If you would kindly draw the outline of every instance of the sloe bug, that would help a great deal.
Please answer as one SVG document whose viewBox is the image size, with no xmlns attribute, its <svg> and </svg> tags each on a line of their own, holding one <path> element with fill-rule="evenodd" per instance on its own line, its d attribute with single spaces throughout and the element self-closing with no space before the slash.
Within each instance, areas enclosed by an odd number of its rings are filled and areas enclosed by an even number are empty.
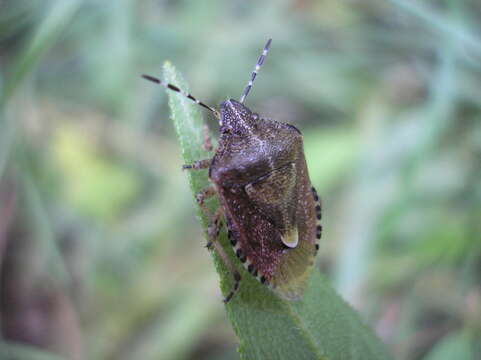
<svg viewBox="0 0 481 360">
<path fill-rule="evenodd" d="M 217 240 L 223 217 L 227 226 L 229 240 L 237 257 L 249 273 L 282 297 L 291 300 L 299 299 L 303 294 L 313 261 L 319 247 L 317 243 L 321 236 L 321 205 L 316 191 L 311 184 L 304 155 L 302 134 L 294 125 L 262 118 L 245 106 L 244 102 L 265 59 L 271 43 L 269 38 L 260 56 L 239 101 L 229 99 L 220 104 L 219 110 L 209 106 L 175 86 L 148 75 L 142 75 L 146 79 L 179 93 L 212 112 L 219 121 L 220 137 L 212 159 L 199 160 L 182 168 L 192 170 L 207 169 L 211 185 L 196 195 L 199 205 L 208 213 L 203 201 L 212 196 L 218 196 L 221 205 L 214 214 L 210 214 L 210 223 L 208 229 L 208 247 L 214 247 L 227 268 L 232 272 L 235 284 L 223 301 L 229 302 L 238 289 L 241 279 L 240 273 L 231 262 Z M 206 139 L 206 146 L 210 147 L 210 141 Z"/>
</svg>

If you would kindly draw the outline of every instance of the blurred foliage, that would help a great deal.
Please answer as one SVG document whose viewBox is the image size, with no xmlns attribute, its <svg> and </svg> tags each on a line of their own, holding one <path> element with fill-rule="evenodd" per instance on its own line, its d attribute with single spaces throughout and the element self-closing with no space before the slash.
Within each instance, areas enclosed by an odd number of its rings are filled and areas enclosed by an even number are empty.
<svg viewBox="0 0 481 360">
<path fill-rule="evenodd" d="M 13 359 L 55 358 L 44 351 L 79 359 L 236 359 L 236 339 L 225 318 L 218 285 L 195 214 L 169 116 L 164 92 L 139 78 L 140 73 L 159 74 L 162 62 L 170 58 L 188 79 L 193 94 L 211 105 L 240 95 L 266 38 L 273 37 L 273 45 L 247 103 L 263 115 L 296 124 L 305 135 L 305 149 L 312 180 L 324 200 L 324 236 L 319 254 L 319 266 L 348 301 L 358 309 L 388 345 L 396 359 L 410 359 L 479 358 L 481 338 L 481 124 L 481 42 L 479 23 L 481 4 L 472 0 L 403 0 L 343 2 L 333 0 L 229 1 L 117 0 L 5 0 L 0 3 L 0 273 L 1 354 Z M 213 118 L 208 124 L 215 131 Z"/>
</svg>

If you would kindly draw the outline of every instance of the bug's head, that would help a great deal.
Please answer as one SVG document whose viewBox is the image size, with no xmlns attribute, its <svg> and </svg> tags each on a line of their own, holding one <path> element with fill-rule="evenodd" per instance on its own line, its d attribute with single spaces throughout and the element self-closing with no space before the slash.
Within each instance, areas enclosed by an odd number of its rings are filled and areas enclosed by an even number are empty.
<svg viewBox="0 0 481 360">
<path fill-rule="evenodd" d="M 254 132 L 257 127 L 258 115 L 253 112 L 240 102 L 233 99 L 229 99 L 220 104 L 220 131 L 223 133 L 227 132 L 239 135 L 243 135 Z"/>
</svg>

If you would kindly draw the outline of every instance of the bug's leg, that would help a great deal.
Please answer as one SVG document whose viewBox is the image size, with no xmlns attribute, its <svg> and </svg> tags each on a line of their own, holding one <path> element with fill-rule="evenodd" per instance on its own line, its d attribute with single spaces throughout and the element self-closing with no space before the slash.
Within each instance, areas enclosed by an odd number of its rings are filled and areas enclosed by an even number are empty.
<svg viewBox="0 0 481 360">
<path fill-rule="evenodd" d="M 205 200 L 212 197 L 216 195 L 216 191 L 214 186 L 210 185 L 202 190 L 196 194 L 195 198 L 203 213 L 208 217 L 209 221 L 208 228 L 207 227 L 208 241 L 206 246 L 210 251 L 212 244 L 217 238 L 219 234 L 221 226 L 221 222 L 220 221 L 223 214 L 221 206 L 220 208 L 219 206 L 213 216 L 210 210 L 205 204 Z"/>
<path fill-rule="evenodd" d="M 241 279 L 241 276 L 230 260 L 219 242 L 214 240 L 211 245 L 214 247 L 217 254 L 226 267 L 232 275 L 234 281 L 233 285 L 231 289 L 223 301 L 225 303 L 229 302 L 235 294 L 238 291 Z"/>
<path fill-rule="evenodd" d="M 211 220 L 208 226 L 208 242 L 206 246 L 209 250 L 210 249 L 214 248 L 216 252 L 220 259 L 231 274 L 232 274 L 234 282 L 232 288 L 224 299 L 224 303 L 229 302 L 237 291 L 238 291 L 241 279 L 241 276 L 225 252 L 223 248 L 218 240 L 221 227 L 222 226 L 221 219 L 224 213 L 221 207 L 219 207 L 211 218 Z M 208 190 L 209 188 L 205 189 L 205 193 L 211 193 L 212 190 Z"/>
<path fill-rule="evenodd" d="M 206 246 L 209 249 L 214 248 L 221 261 L 222 261 L 233 277 L 234 283 L 232 288 L 223 301 L 226 303 L 230 301 L 236 292 L 238 291 L 241 278 L 240 274 L 232 263 L 219 242 L 218 237 L 221 226 L 221 219 L 223 215 L 223 211 L 221 207 L 217 209 L 214 215 L 211 215 L 211 213 L 205 205 L 205 200 L 217 194 L 214 186 L 211 185 L 196 194 L 196 200 L 201 208 L 207 215 L 210 219 L 208 227 L 208 242 Z"/>
<path fill-rule="evenodd" d="M 213 150 L 213 147 L 209 130 L 208 126 L 205 123 L 203 129 L 204 137 L 204 141 L 202 146 L 203 150 L 208 151 L 210 151 L 209 152 Z"/>
<path fill-rule="evenodd" d="M 196 161 L 191 164 L 186 164 L 182 165 L 182 169 L 184 170 L 186 169 L 193 170 L 197 170 L 209 168 L 209 167 L 211 163 L 211 159 L 203 159 L 205 160 L 200 160 Z"/>
<path fill-rule="evenodd" d="M 205 200 L 212 197 L 216 195 L 216 191 L 214 187 L 214 186 L 211 185 L 207 187 L 198 192 L 195 197 L 198 204 L 201 208 L 204 213 L 210 218 L 214 218 L 213 217 L 210 211 L 205 204 Z"/>
<path fill-rule="evenodd" d="M 223 214 L 222 208 L 220 207 L 219 206 L 214 215 L 211 219 L 209 223 L 207 231 L 208 233 L 208 241 L 206 245 L 206 246 L 209 250 L 211 249 L 213 244 L 217 239 L 222 225 L 221 220 L 221 218 Z"/>
<path fill-rule="evenodd" d="M 228 295 L 225 297 L 223 301 L 224 303 L 228 303 L 232 298 L 238 290 L 240 285 L 241 277 L 238 271 L 236 270 L 231 274 L 233 274 L 234 280 L 234 284 Z"/>
</svg>

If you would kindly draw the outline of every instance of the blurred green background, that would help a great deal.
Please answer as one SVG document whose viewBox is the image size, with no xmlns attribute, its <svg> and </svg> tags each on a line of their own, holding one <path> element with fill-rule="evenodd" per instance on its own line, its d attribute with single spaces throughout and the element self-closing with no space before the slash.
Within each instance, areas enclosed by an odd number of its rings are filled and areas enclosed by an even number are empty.
<svg viewBox="0 0 481 360">
<path fill-rule="evenodd" d="M 215 106 L 227 97 L 239 98 L 267 38 L 273 37 L 271 50 L 246 104 L 263 115 L 294 124 L 305 134 L 305 149 L 312 181 L 323 199 L 325 229 L 317 264 L 346 300 L 354 306 L 388 346 L 396 359 L 480 359 L 481 351 L 481 3 L 477 0 L 386 0 L 346 1 L 332 0 L 232 1 L 116 0 L 2 0 L 0 8 L 0 359 L 237 359 L 236 339 L 224 313 L 217 277 L 208 254 L 184 172 L 163 89 L 139 78 L 143 72 L 159 77 L 162 62 L 170 59 L 188 80 L 193 95 Z M 209 113 L 204 114 L 213 133 L 217 125 Z"/>
</svg>

